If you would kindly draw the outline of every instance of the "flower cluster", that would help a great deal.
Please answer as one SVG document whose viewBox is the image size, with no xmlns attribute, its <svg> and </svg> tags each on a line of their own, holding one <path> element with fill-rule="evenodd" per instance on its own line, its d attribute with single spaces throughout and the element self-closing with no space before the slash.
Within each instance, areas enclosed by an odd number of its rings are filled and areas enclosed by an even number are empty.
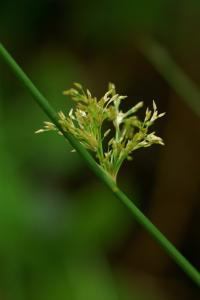
<svg viewBox="0 0 200 300">
<path fill-rule="evenodd" d="M 132 152 L 143 147 L 148 147 L 154 144 L 164 145 L 164 144 L 161 138 L 155 135 L 155 131 L 149 133 L 149 129 L 158 118 L 162 117 L 165 113 L 158 114 L 157 108 L 155 103 L 153 100 L 153 112 L 147 108 L 144 120 L 140 121 L 138 117 L 134 114 L 143 106 L 143 102 L 140 102 L 126 112 L 123 112 L 120 108 L 121 101 L 127 97 L 117 94 L 114 84 L 109 83 L 108 92 L 99 100 L 92 96 L 89 90 L 85 91 L 79 83 L 75 83 L 74 88 L 64 91 L 64 95 L 70 96 L 75 103 L 75 107 L 71 109 L 67 115 L 62 112 L 58 113 L 59 122 L 64 132 L 68 132 L 74 136 L 84 147 L 93 152 L 101 167 L 116 180 L 117 173 L 125 159 L 131 159 Z M 52 130 L 59 131 L 53 123 L 49 122 L 45 122 L 44 129 L 37 130 L 37 133 L 40 132 Z M 104 124 L 109 124 L 108 121 L 112 124 L 110 129 L 106 130 Z"/>
</svg>

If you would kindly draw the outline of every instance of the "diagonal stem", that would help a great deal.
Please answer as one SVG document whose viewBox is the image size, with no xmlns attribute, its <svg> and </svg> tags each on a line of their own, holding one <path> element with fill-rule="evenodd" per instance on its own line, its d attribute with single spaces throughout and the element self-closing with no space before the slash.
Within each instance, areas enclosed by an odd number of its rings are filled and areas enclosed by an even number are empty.
<svg viewBox="0 0 200 300">
<path fill-rule="evenodd" d="M 4 61 L 10 68 L 16 76 L 18 78 L 31 94 L 35 100 L 46 114 L 51 120 L 58 128 L 68 140 L 81 156 L 86 163 L 90 168 L 96 175 L 116 196 L 130 211 L 136 220 L 152 237 L 165 251 L 182 269 L 200 288 L 200 273 L 176 248 L 159 230 L 137 207 L 117 186 L 113 180 L 95 161 L 85 148 L 71 135 L 63 131 L 58 121 L 56 113 L 48 101 L 40 92 L 20 67 L 6 50 L 0 42 L 0 55 Z"/>
</svg>

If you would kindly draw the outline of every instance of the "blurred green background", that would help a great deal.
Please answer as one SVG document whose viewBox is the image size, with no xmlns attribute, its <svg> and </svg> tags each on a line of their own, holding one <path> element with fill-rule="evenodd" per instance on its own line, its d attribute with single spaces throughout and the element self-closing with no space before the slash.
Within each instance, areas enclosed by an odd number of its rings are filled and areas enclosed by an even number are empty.
<svg viewBox="0 0 200 300">
<path fill-rule="evenodd" d="M 197 268 L 200 269 L 200 206 L 199 202 L 200 186 L 200 121 L 200 34 L 200 1 L 178 1 L 166 0 L 84 1 L 60 0 L 10 1 L 0 0 L 0 28 L 1 40 L 57 110 L 69 111 L 70 103 L 62 94 L 62 90 L 70 88 L 74 81 L 80 82 L 98 96 L 104 95 L 109 81 L 114 82 L 119 93 L 128 95 L 127 108 L 141 100 L 150 107 L 154 98 L 160 111 L 166 111 L 168 115 L 156 124 L 156 131 L 165 141 L 166 147 L 155 146 L 146 150 L 136 152 L 133 161 L 125 164 L 119 175 L 119 185 Z M 65 140 L 53 133 L 35 135 L 34 131 L 41 127 L 46 117 L 6 66 L 0 60 L 0 300 L 65 300 L 132 300 L 199 299 L 199 290 L 132 218 L 126 209 L 93 175 L 76 153 L 70 153 L 71 148 Z"/>
</svg>

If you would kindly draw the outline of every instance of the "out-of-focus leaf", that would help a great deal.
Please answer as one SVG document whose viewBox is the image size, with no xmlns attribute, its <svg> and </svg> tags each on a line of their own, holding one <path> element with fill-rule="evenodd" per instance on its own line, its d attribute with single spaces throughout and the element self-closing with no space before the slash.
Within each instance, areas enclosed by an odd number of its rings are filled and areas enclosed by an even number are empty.
<svg viewBox="0 0 200 300">
<path fill-rule="evenodd" d="M 152 39 L 146 39 L 148 40 L 143 40 L 139 46 L 139 48 L 145 56 L 156 69 L 166 80 L 169 84 L 193 111 L 197 115 L 200 117 L 200 91 L 199 87 L 198 87 L 172 58 L 166 49 L 156 41 Z"/>
<path fill-rule="evenodd" d="M 106 189 L 97 183 L 91 186 L 87 186 L 76 193 L 76 197 L 82 201 L 78 201 L 78 205 L 76 209 L 76 216 L 74 220 L 74 227 L 72 227 L 72 237 L 76 235 L 76 243 L 81 244 L 77 248 L 82 248 L 101 246 L 111 246 L 115 245 L 128 234 L 132 224 L 134 223 L 131 217 L 120 202 Z"/>
<path fill-rule="evenodd" d="M 116 293 L 115 285 L 108 266 L 104 259 L 100 256 L 90 256 L 90 257 L 79 255 L 81 256 L 72 255 L 65 263 L 62 267 L 62 269 L 53 270 L 47 274 L 46 273 L 46 278 L 42 278 L 39 276 L 37 284 L 33 290 L 33 295 L 36 295 L 30 299 L 39 300 L 60 300 L 64 299 L 77 300 L 118 300 Z"/>
<path fill-rule="evenodd" d="M 106 1 L 96 2 L 89 0 L 83 3 L 75 2 L 76 8 L 76 13 L 77 17 L 74 22 L 80 21 L 82 25 L 81 27 L 74 26 L 76 35 L 80 38 L 81 37 L 91 39 L 93 44 L 98 44 L 99 47 L 105 48 L 109 43 L 117 40 L 119 45 L 130 36 L 132 37 L 135 32 L 141 31 L 156 32 L 164 23 L 166 11 L 166 7 L 168 7 L 168 1 L 166 0 L 158 1 L 160 0 L 154 0 L 149 4 L 149 0 L 135 1 L 129 0 L 121 2 L 122 1 Z"/>
<path fill-rule="evenodd" d="M 41 112 L 32 100 L 30 96 L 23 92 L 19 94 L 8 94 L 6 104 L 6 112 L 9 118 L 5 118 L 5 125 L 7 129 L 11 150 L 19 161 L 24 162 L 25 168 L 27 165 L 34 166 L 38 166 L 42 169 L 51 170 L 54 174 L 58 172 L 73 173 L 80 165 L 82 161 L 77 154 L 71 153 L 71 146 L 61 137 L 54 133 L 39 134 L 37 135 L 33 132 L 43 126 L 43 122 L 47 117 Z M 55 49 L 44 49 L 42 53 L 38 54 L 27 68 L 32 75 L 31 76 L 34 80 L 41 88 L 46 96 L 51 99 L 58 111 L 62 109 L 66 113 L 70 108 L 72 104 L 68 98 L 62 94 L 63 90 L 71 86 L 72 82 L 80 79 L 87 76 L 83 76 L 84 72 L 79 64 L 74 62 L 72 58 L 66 54 Z"/>
</svg>

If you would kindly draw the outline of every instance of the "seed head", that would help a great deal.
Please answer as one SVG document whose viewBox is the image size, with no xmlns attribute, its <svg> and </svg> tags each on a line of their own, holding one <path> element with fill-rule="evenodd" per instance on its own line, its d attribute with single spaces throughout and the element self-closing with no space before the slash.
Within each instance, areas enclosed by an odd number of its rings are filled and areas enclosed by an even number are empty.
<svg viewBox="0 0 200 300">
<path fill-rule="evenodd" d="M 138 103 L 126 112 L 123 112 L 120 108 L 121 101 L 128 97 L 126 96 L 122 96 L 116 93 L 116 89 L 114 83 L 109 83 L 108 90 L 100 100 L 93 96 L 89 90 L 84 90 L 81 84 L 77 83 L 74 83 L 74 88 L 64 91 L 63 94 L 70 97 L 75 103 L 75 107 L 71 109 L 68 114 L 64 114 L 61 110 L 58 114 L 58 120 L 64 132 L 68 132 L 74 136 L 84 147 L 93 152 L 97 160 L 101 166 L 107 172 L 115 179 L 122 164 L 125 159 L 131 160 L 132 152 L 140 148 L 144 148 L 149 147 L 154 144 L 164 145 L 163 140 L 159 137 L 155 135 L 155 132 L 149 132 L 149 129 L 157 119 L 162 117 L 165 113 L 158 114 L 157 105 L 153 99 L 153 111 L 146 109 L 144 120 L 140 121 L 138 117 L 134 114 L 143 106 L 143 102 Z M 36 133 L 52 130 L 57 131 L 60 135 L 61 133 L 52 122 L 44 122 L 44 128 L 36 131 Z M 106 124 L 110 124 L 112 127 L 104 131 L 104 122 L 107 121 Z"/>
</svg>

